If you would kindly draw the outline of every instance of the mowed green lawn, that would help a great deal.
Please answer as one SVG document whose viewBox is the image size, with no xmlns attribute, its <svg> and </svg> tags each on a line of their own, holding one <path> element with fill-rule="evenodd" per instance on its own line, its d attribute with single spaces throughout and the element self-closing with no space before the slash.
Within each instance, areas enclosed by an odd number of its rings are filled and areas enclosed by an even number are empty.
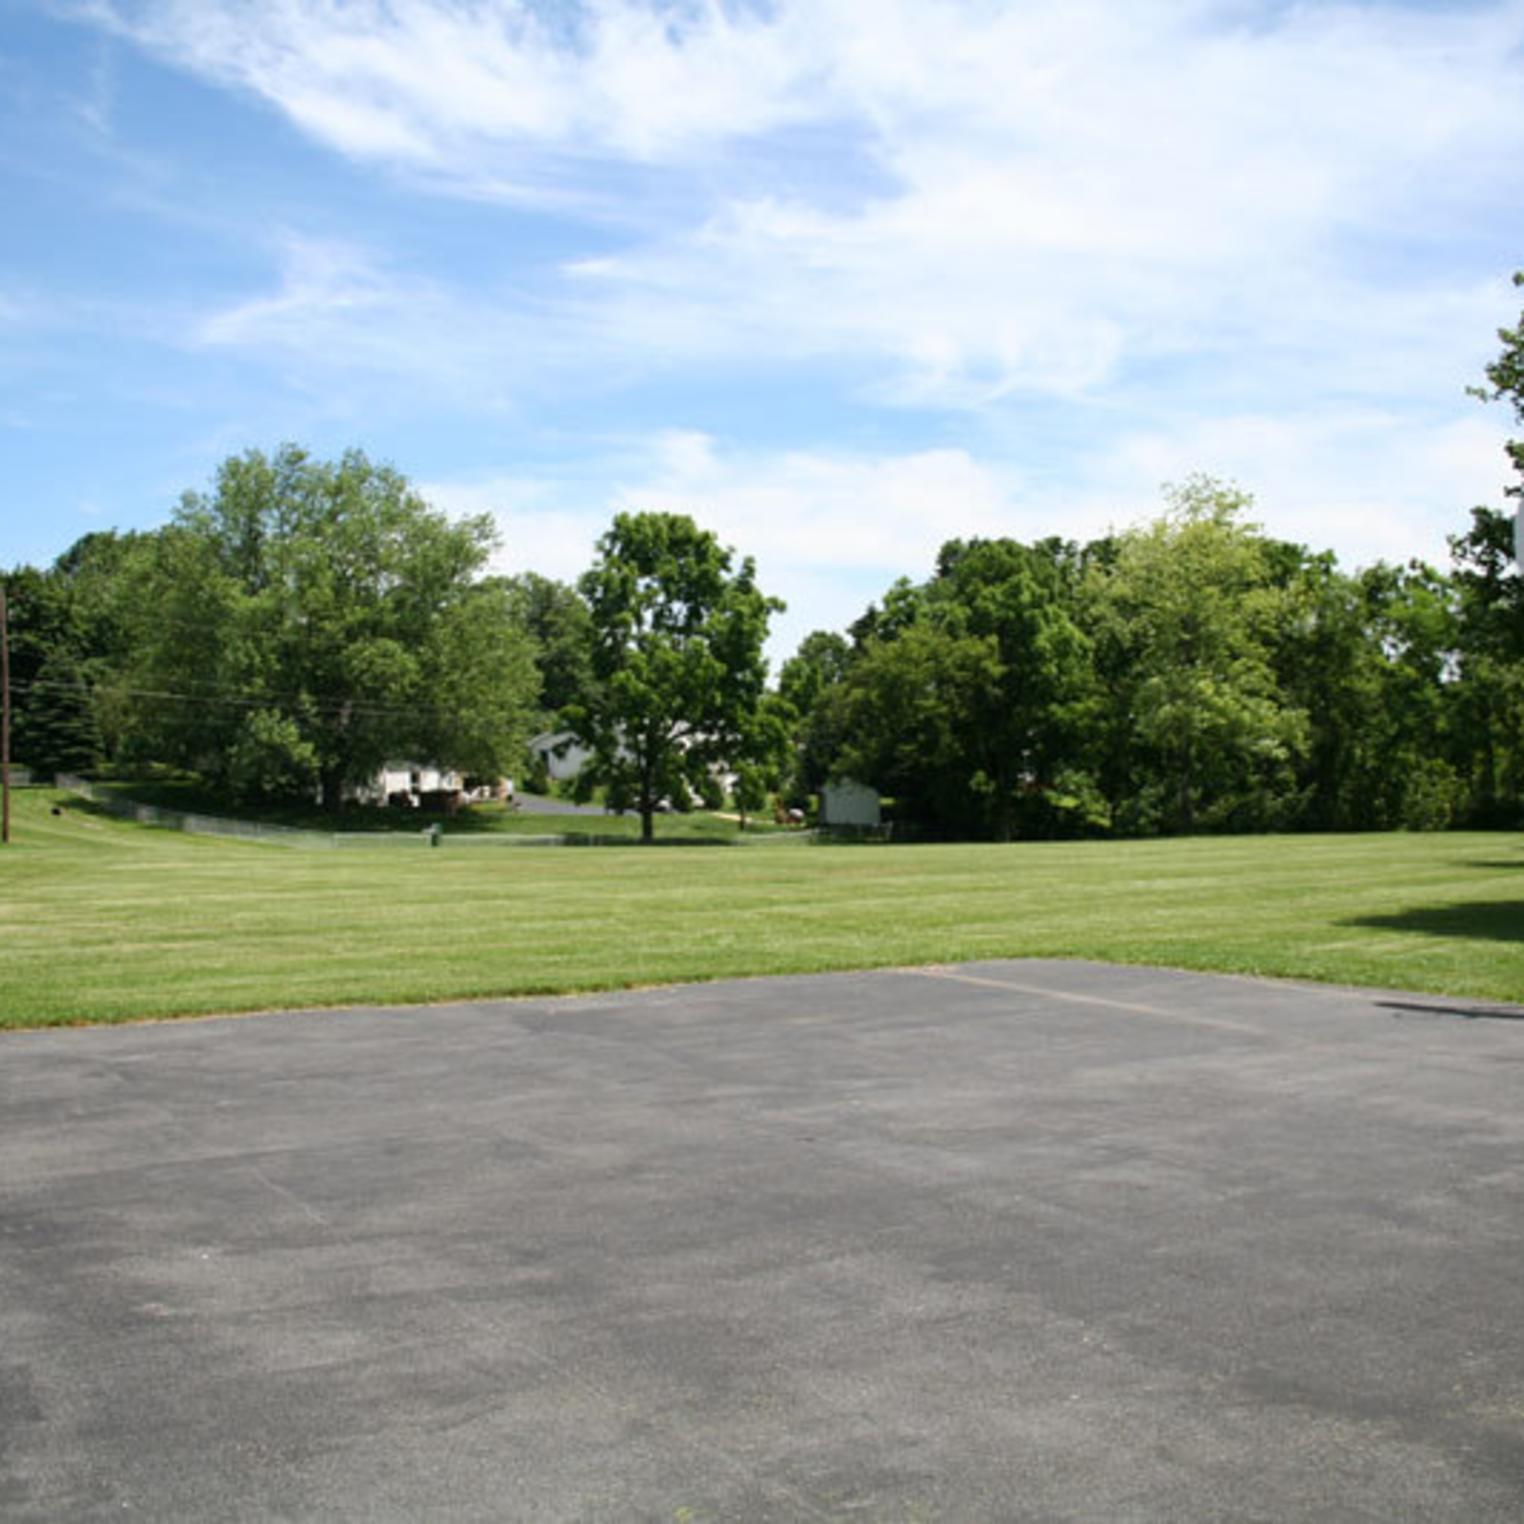
<svg viewBox="0 0 1524 1524">
<path fill-rule="evenodd" d="M 737 848 L 562 849 L 483 845 L 436 850 L 392 845 L 319 851 L 196 837 L 109 820 L 65 796 L 30 790 L 17 794 L 13 845 L 0 850 L 0 1025 L 20 1026 L 314 1005 L 425 1001 L 594 989 L 671 981 L 1003 957 L 1062 956 L 1271 975 L 1506 1000 L 1524 1000 L 1524 837 L 1504 834 L 1317 836 L 1009 845 L 813 847 L 796 841 Z"/>
</svg>

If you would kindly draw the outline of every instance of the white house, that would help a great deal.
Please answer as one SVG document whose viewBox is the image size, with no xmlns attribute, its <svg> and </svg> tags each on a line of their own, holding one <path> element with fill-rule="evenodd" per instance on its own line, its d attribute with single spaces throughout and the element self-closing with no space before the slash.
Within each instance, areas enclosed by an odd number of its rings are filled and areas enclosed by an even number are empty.
<svg viewBox="0 0 1524 1524">
<path fill-rule="evenodd" d="M 405 760 L 387 761 L 370 782 L 355 789 L 354 796 L 358 802 L 369 804 L 385 804 L 394 799 L 405 797 L 416 807 L 424 796 L 452 797 L 457 805 L 509 798 L 512 793 L 512 780 L 500 779 L 494 784 L 483 785 L 468 791 L 460 772 Z"/>
<path fill-rule="evenodd" d="M 575 779 L 593 755 L 592 749 L 581 742 L 569 730 L 541 733 L 531 740 L 528 748 L 531 753 L 543 759 L 549 776 L 553 781 L 562 782 Z"/>
<path fill-rule="evenodd" d="M 592 748 L 576 739 L 573 732 L 563 730 L 537 735 L 529 744 L 530 752 L 544 759 L 549 777 L 558 783 L 575 779 L 594 754 Z M 719 767 L 711 767 L 711 774 L 727 794 L 734 790 L 736 778 L 735 772 Z M 696 738 L 684 736 L 676 743 L 684 750 L 695 743 Z M 621 751 L 623 756 L 628 757 L 630 753 Z"/>
</svg>

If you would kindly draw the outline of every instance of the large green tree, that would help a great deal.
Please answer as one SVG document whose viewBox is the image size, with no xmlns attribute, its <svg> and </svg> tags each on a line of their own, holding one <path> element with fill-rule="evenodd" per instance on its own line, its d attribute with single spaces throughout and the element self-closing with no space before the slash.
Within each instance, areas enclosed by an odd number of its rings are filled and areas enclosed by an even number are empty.
<svg viewBox="0 0 1524 1524">
<path fill-rule="evenodd" d="M 1459 675 L 1455 686 L 1456 734 L 1470 786 L 1469 815 L 1476 824 L 1524 824 L 1524 574 L 1524 438 L 1515 438 L 1504 445 L 1516 478 L 1504 491 L 1518 503 L 1511 514 L 1484 507 L 1473 509 L 1470 531 L 1450 540 L 1460 598 Z M 1506 402 L 1517 424 L 1524 427 L 1524 316 L 1522 312 L 1516 326 L 1499 328 L 1500 354 L 1486 369 L 1487 385 L 1475 390 L 1485 400 Z M 1524 288 L 1524 272 L 1517 272 L 1513 284 Z"/>
<path fill-rule="evenodd" d="M 121 675 L 131 647 L 129 602 L 121 573 L 124 566 L 143 551 L 151 536 L 91 533 L 73 544 L 47 571 L 21 566 L 5 577 L 9 597 L 15 713 L 14 754 L 41 772 L 87 772 L 105 759 L 118 755 L 129 717 Z"/>
<path fill-rule="evenodd" d="M 1524 311 L 1515 326 L 1499 328 L 1498 337 L 1502 347 L 1496 360 L 1486 368 L 1487 385 L 1475 390 L 1484 400 L 1505 402 L 1510 406 L 1517 424 L 1524 427 Z M 1518 479 L 1506 489 L 1507 495 L 1520 499 L 1520 507 L 1524 510 L 1524 438 L 1507 441 L 1505 449 Z M 1513 275 L 1513 285 L 1524 289 L 1524 270 Z"/>
<path fill-rule="evenodd" d="M 1295 785 L 1278 796 L 1275 822 L 1323 830 L 1361 829 L 1393 821 L 1401 790 L 1400 763 L 1387 748 L 1386 699 L 1390 662 L 1372 624 L 1374 582 L 1341 572 L 1332 553 L 1300 554 L 1284 581 L 1284 615 L 1272 637 L 1273 663 L 1285 700 L 1307 716 L 1307 744 L 1298 761 Z"/>
<path fill-rule="evenodd" d="M 534 639 L 540 683 L 538 704 L 548 723 L 563 709 L 581 698 L 590 683 L 593 639 L 591 616 L 583 598 L 575 588 L 531 571 L 506 579 L 503 584 L 518 618 Z"/>
<path fill-rule="evenodd" d="M 1004 539 L 948 542 L 939 554 L 937 575 L 928 591 L 932 615 L 953 635 L 990 641 L 996 658 L 994 680 L 980 689 L 968 720 L 969 754 L 975 765 L 969 787 L 980 800 L 984 828 L 997 840 L 1007 840 L 1023 826 L 1030 831 L 1065 791 L 1055 786 L 1061 774 L 1074 772 L 1092 690 L 1091 642 L 1076 625 L 1068 580 L 1052 541 L 1036 548 Z"/>
<path fill-rule="evenodd" d="M 662 800 L 685 801 L 714 769 L 735 770 L 767 732 L 757 721 L 767 673 L 763 650 L 771 614 L 784 606 L 758 589 L 752 559 L 735 564 L 734 553 L 687 516 L 663 513 L 620 513 L 598 543 L 597 558 L 579 585 L 591 614 L 594 635 L 589 692 L 565 711 L 565 723 L 595 754 L 584 776 L 590 784 L 603 784 L 611 803 L 639 811 L 644 841 L 652 840 L 654 814 Z"/>
<path fill-rule="evenodd" d="M 16 759 L 43 774 L 90 771 L 102 758 L 103 748 L 84 653 L 85 639 L 67 581 L 56 572 L 22 566 L 4 576 L 9 630 L 11 679 L 14 693 L 12 751 Z"/>
<path fill-rule="evenodd" d="M 1516 561 L 1515 524 L 1509 515 L 1477 507 L 1469 533 L 1451 539 L 1459 601 L 1458 671 L 1454 687 L 1455 750 L 1468 782 L 1467 815 L 1475 825 L 1524 825 L 1524 580 Z"/>
<path fill-rule="evenodd" d="M 929 619 L 906 625 L 892 637 L 866 641 L 844 685 L 841 701 L 844 741 L 833 772 L 858 779 L 894 799 L 896 823 L 936 836 L 962 837 L 986 834 L 987 789 L 982 786 L 981 748 L 975 731 L 985 695 L 1001 687 L 1002 669 L 997 643 L 987 635 L 958 634 Z"/>
<path fill-rule="evenodd" d="M 844 680 L 853 662 L 853 646 L 841 633 L 816 630 L 804 638 L 794 655 L 785 661 L 780 670 L 777 696 L 791 733 L 791 753 L 782 783 L 791 802 L 801 806 L 827 782 L 842 746 L 842 699 Z"/>
<path fill-rule="evenodd" d="M 1091 616 L 1101 644 L 1101 669 L 1112 688 L 1109 786 L 1125 822 L 1144 832 L 1161 826 L 1179 832 L 1267 823 L 1266 807 L 1289 783 L 1294 761 L 1305 745 L 1305 716 L 1286 701 L 1271 660 L 1274 637 L 1287 615 L 1284 590 L 1277 586 L 1270 546 L 1246 516 L 1252 500 L 1238 489 L 1207 477 L 1195 477 L 1167 492 L 1169 511 L 1149 525 L 1117 537 L 1110 562 L 1098 562 L 1091 583 Z"/>
<path fill-rule="evenodd" d="M 1462 780 L 1452 761 L 1451 719 L 1454 697 L 1453 673 L 1458 632 L 1455 586 L 1448 577 L 1419 560 L 1400 568 L 1378 563 L 1358 574 L 1367 602 L 1367 630 L 1382 654 L 1379 710 L 1366 727 L 1367 738 L 1378 750 L 1383 762 L 1370 791 L 1384 807 L 1372 824 L 1434 830 L 1451 824 L 1463 800 Z"/>
<path fill-rule="evenodd" d="M 737 812 L 739 829 L 745 831 L 748 816 L 760 813 L 784 785 L 790 775 L 797 716 L 792 707 L 777 693 L 765 691 L 734 737 L 735 743 L 727 760 L 732 777 L 731 801 Z"/>
<path fill-rule="evenodd" d="M 334 463 L 317 460 L 293 445 L 268 456 L 254 450 L 223 463 L 210 494 L 188 493 L 139 572 L 138 605 L 146 611 L 132 663 L 133 685 L 144 705 L 144 727 L 158 756 L 198 768 L 236 792 L 253 794 L 318 788 L 325 807 L 338 808 L 347 787 L 365 782 L 390 757 L 410 756 L 475 774 L 491 775 L 514 765 L 528 734 L 537 683 L 531 644 L 502 585 L 478 580 L 494 542 L 490 520 L 474 518 L 453 522 L 427 505 L 400 474 L 353 450 Z"/>
<path fill-rule="evenodd" d="M 1052 543 L 1034 548 L 1002 539 L 947 542 L 942 548 L 934 577 L 919 587 L 902 581 L 854 627 L 858 648 L 816 709 L 830 716 L 841 737 L 830 771 L 854 774 L 896 798 L 898 819 L 938 834 L 1009 837 L 1077 828 L 1067 819 L 1083 714 L 1091 690 L 1089 642 L 1073 620 L 1070 580 Z M 790 675 L 803 688 L 809 670 Z"/>
</svg>

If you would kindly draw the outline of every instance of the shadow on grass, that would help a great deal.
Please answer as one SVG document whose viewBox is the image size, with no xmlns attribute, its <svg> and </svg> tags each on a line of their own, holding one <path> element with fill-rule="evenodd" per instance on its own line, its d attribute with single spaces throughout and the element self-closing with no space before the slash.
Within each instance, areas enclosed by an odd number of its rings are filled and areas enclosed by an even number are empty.
<svg viewBox="0 0 1524 1524">
<path fill-rule="evenodd" d="M 78 814 L 98 818 L 121 818 L 121 811 L 111 809 L 97 801 L 75 796 L 58 800 L 51 806 L 50 813 L 61 816 L 69 814 Z"/>
<path fill-rule="evenodd" d="M 1464 867 L 1486 871 L 1524 870 L 1524 854 L 1517 858 L 1511 859 L 1476 860 L 1465 862 Z"/>
<path fill-rule="evenodd" d="M 1385 931 L 1401 931 L 1443 938 L 1524 942 L 1524 900 L 1484 901 L 1414 909 L 1383 915 L 1371 915 L 1351 919 L 1341 924 Z"/>
</svg>

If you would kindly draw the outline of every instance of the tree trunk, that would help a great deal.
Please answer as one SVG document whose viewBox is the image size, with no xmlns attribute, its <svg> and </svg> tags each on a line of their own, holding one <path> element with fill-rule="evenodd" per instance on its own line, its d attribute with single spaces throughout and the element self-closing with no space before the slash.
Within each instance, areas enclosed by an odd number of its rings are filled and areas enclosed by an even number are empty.
<svg viewBox="0 0 1524 1524">
<path fill-rule="evenodd" d="M 343 800 L 343 769 L 339 767 L 329 767 L 322 770 L 320 774 L 320 784 L 321 806 L 326 812 L 336 813 L 341 809 Z"/>
<path fill-rule="evenodd" d="M 1194 828 L 1194 797 L 1191 760 L 1188 754 L 1181 768 L 1178 785 L 1178 807 L 1180 832 L 1184 835 L 1192 835 Z"/>
<path fill-rule="evenodd" d="M 640 796 L 641 834 L 641 843 L 651 843 L 654 838 L 654 817 L 655 809 L 653 769 L 648 760 L 646 765 L 642 767 Z"/>
<path fill-rule="evenodd" d="M 1494 741 L 1494 709 L 1488 689 L 1484 687 L 1482 726 L 1483 746 L 1484 810 L 1490 824 L 1494 804 L 1498 793 L 1498 774 Z"/>
</svg>

